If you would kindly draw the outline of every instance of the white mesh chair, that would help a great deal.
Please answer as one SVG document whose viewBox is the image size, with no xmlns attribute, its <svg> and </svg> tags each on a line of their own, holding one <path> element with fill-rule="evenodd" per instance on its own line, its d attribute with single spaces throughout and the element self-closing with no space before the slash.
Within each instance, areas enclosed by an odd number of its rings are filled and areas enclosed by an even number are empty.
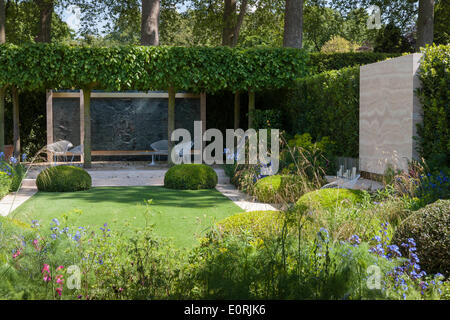
<svg viewBox="0 0 450 320">
<path fill-rule="evenodd" d="M 184 149 L 186 149 L 191 150 L 194 144 L 192 141 L 188 141 L 190 142 L 186 142 L 178 144 L 175 146 L 174 147 L 174 153 L 180 155 L 178 156 L 183 157 L 183 162 L 186 163 L 188 158 L 192 157 L 190 153 L 186 154 L 184 154 Z"/>
<path fill-rule="evenodd" d="M 84 152 L 84 148 L 83 145 L 79 145 L 69 150 L 68 152 L 72 154 L 71 163 L 72 165 L 75 156 L 80 156 L 81 158 Z"/>
<path fill-rule="evenodd" d="M 72 148 L 73 148 L 73 144 L 69 141 L 65 140 L 62 140 L 57 142 L 47 145 L 46 149 L 55 157 L 56 157 L 56 163 L 58 160 L 58 156 L 60 156 L 64 157 L 65 162 L 67 162 L 67 153 L 71 147 Z"/>
<path fill-rule="evenodd" d="M 160 140 L 151 144 L 150 147 L 156 152 L 152 153 L 152 162 L 149 164 L 151 165 L 155 165 L 155 160 L 154 162 L 155 155 L 168 155 L 168 140 Z"/>
</svg>

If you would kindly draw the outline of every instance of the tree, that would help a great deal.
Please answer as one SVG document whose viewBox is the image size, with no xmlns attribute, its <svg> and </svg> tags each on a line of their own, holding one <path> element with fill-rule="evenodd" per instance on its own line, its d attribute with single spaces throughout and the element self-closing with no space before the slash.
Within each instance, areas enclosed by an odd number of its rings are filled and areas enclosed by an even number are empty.
<svg viewBox="0 0 450 320">
<path fill-rule="evenodd" d="M 434 43 L 439 44 L 450 44 L 450 23 L 447 22 L 450 16 L 450 0 L 441 0 L 436 3 L 435 9 L 434 32 Z"/>
<path fill-rule="evenodd" d="M 303 0 L 286 0 L 285 11 L 284 37 L 283 46 L 285 47 L 302 48 L 303 43 Z"/>
<path fill-rule="evenodd" d="M 160 8 L 160 0 L 142 0 L 142 7 L 141 30 L 141 45 L 158 46 L 159 44 L 159 30 Z"/>
<path fill-rule="evenodd" d="M 0 44 L 2 44 L 6 42 L 6 34 L 5 30 L 6 22 L 6 13 L 5 2 L 4 0 L 0 0 Z"/>
<path fill-rule="evenodd" d="M 47 43 L 51 42 L 52 17 L 54 10 L 54 0 L 36 0 L 36 4 L 38 5 L 40 13 L 39 26 L 39 30 L 38 34 L 36 38 L 36 42 L 47 42 Z"/>
<path fill-rule="evenodd" d="M 237 14 L 237 0 L 225 0 L 224 4 L 223 19 L 222 41 L 222 45 L 227 46 L 234 47 L 237 45 L 240 31 L 244 20 L 245 15 L 247 10 L 248 0 L 242 0 L 240 7 L 239 14 Z"/>
<path fill-rule="evenodd" d="M 417 26 L 417 32 L 416 51 L 420 51 L 420 48 L 426 46 L 426 44 L 432 44 L 434 36 L 434 12 L 435 0 L 420 0 L 419 3 Z"/>
</svg>

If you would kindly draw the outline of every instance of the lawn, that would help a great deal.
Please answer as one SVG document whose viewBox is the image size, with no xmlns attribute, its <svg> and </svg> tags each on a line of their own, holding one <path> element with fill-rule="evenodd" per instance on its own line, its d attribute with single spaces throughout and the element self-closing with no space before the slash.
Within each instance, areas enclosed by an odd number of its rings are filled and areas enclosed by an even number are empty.
<svg viewBox="0 0 450 320">
<path fill-rule="evenodd" d="M 154 225 L 155 233 L 161 237 L 172 238 L 175 246 L 188 248 L 193 246 L 198 242 L 198 238 L 216 222 L 236 213 L 243 212 L 241 209 L 215 189 L 207 190 L 184 191 L 167 189 L 162 187 L 148 186 L 144 187 L 101 187 L 82 192 L 60 193 L 51 193 L 39 192 L 12 213 L 11 216 L 29 223 L 33 220 L 38 220 L 42 227 L 48 226 L 53 218 L 59 218 L 65 213 L 69 213 L 75 209 L 83 211 L 72 224 L 86 227 L 101 228 L 106 222 L 111 229 L 129 232 L 136 227 L 143 226 L 147 223 Z M 153 199 L 151 214 L 146 214 L 146 206 L 144 200 Z"/>
</svg>

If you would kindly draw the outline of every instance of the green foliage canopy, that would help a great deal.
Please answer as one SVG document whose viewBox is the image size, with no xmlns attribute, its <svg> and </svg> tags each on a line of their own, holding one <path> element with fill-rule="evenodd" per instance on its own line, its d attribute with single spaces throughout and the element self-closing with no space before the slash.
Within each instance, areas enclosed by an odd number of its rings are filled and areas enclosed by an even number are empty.
<svg viewBox="0 0 450 320">
<path fill-rule="evenodd" d="M 306 75 L 307 54 L 302 50 L 281 48 L 273 49 L 264 48 L 258 49 L 233 49 L 226 47 L 211 48 L 203 47 L 165 47 L 124 46 L 106 47 L 72 46 L 53 44 L 30 44 L 18 46 L 8 44 L 0 46 L 0 85 L 11 85 L 23 89 L 50 88 L 54 89 L 69 88 L 116 90 L 165 90 L 171 87 L 186 91 L 211 93 L 221 90 L 243 91 L 252 90 L 257 91 L 265 89 L 280 88 L 289 85 L 293 80 Z"/>
</svg>

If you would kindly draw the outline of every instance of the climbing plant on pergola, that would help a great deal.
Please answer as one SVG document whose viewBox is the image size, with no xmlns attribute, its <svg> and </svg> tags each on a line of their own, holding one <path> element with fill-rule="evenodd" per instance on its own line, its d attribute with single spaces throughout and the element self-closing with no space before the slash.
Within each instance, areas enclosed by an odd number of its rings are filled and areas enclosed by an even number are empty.
<svg viewBox="0 0 450 320">
<path fill-rule="evenodd" d="M 90 99 L 92 90 L 122 91 L 129 90 L 149 91 L 154 90 L 164 90 L 169 92 L 168 117 L 168 136 L 175 128 L 175 95 L 178 90 L 207 94 L 223 90 L 249 92 L 249 127 L 252 127 L 252 112 L 255 107 L 255 92 L 265 89 L 281 88 L 289 85 L 296 79 L 306 74 L 307 54 L 302 50 L 288 48 L 258 49 L 240 49 L 225 47 L 210 48 L 206 47 L 163 47 L 132 46 L 102 47 L 72 46 L 56 44 L 32 44 L 24 46 L 0 45 L 0 96 L 9 86 L 15 90 L 26 89 L 83 89 L 84 105 L 84 165 L 89 168 L 91 161 L 91 140 Z M 4 127 L 3 122 L 4 104 L 0 104 L 0 127 Z M 4 147 L 4 133 L 0 131 L 0 148 Z"/>
</svg>

